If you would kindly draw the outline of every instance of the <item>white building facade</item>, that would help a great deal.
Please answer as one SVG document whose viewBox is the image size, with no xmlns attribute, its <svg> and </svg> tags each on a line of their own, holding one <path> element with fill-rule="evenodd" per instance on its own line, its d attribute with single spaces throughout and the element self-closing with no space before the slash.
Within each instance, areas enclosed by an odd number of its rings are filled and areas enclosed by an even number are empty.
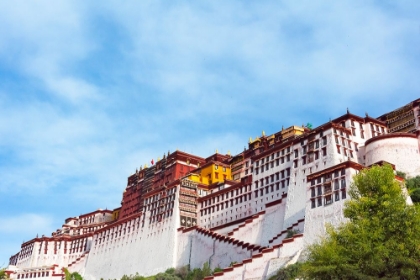
<svg viewBox="0 0 420 280">
<path fill-rule="evenodd" d="M 114 220 L 112 211 L 100 210 L 75 218 L 69 218 L 60 230 L 54 233 L 52 237 L 42 237 L 23 244 L 19 253 L 12 257 L 7 271 L 12 279 L 31 278 L 54 279 L 61 276 L 63 268 L 79 272 L 87 279 L 118 279 L 125 275 L 138 273 L 145 276 L 156 274 L 169 268 L 188 265 L 192 268 L 201 267 L 207 261 L 212 268 L 219 267 L 225 269 L 207 279 L 266 279 L 279 268 L 297 260 L 305 246 L 314 242 L 325 233 L 325 224 L 335 225 L 344 222 L 343 209 L 353 177 L 362 168 L 383 161 L 393 164 L 396 170 L 405 172 L 410 176 L 420 175 L 420 160 L 418 135 L 409 133 L 387 134 L 386 123 L 368 116 L 362 117 L 348 113 L 313 129 L 293 127 L 292 131 L 300 133 L 279 132 L 270 136 L 263 135 L 251 142 L 248 149 L 234 158 L 235 180 L 229 180 L 208 186 L 189 180 L 187 175 L 141 195 L 142 210 L 125 218 Z"/>
</svg>

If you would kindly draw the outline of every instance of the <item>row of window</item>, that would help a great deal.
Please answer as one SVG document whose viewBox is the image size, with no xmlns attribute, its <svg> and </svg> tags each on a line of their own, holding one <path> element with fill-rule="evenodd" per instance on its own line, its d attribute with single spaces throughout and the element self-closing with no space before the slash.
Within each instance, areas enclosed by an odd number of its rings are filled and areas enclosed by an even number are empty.
<svg viewBox="0 0 420 280">
<path fill-rule="evenodd" d="M 19 274 L 17 275 L 17 279 L 33 278 L 44 277 L 49 277 L 49 271 L 41 272 L 35 272 L 23 274 Z"/>
<path fill-rule="evenodd" d="M 126 224 L 117 226 L 103 232 L 99 233 L 96 237 L 95 241 L 95 245 L 100 244 L 111 239 L 111 240 L 126 234 L 126 233 L 130 233 L 131 229 L 132 230 L 134 231 L 137 227 L 137 230 L 140 226 L 140 220 L 138 217 L 135 224 L 134 220 L 131 221 Z"/>
<path fill-rule="evenodd" d="M 171 195 L 167 197 L 160 200 L 161 201 L 156 201 L 145 206 L 146 211 L 152 211 L 157 208 L 161 207 L 162 205 L 166 205 L 165 206 L 170 204 L 172 206 L 168 208 L 173 208 L 173 202 L 175 199 L 175 195 Z"/>
<path fill-rule="evenodd" d="M 233 199 L 231 199 L 228 201 L 223 202 L 200 210 L 200 212 L 201 216 L 213 213 L 220 210 L 223 210 L 243 202 L 246 202 L 247 200 L 251 200 L 251 193 L 249 193 L 247 194 L 241 195 Z"/>
<path fill-rule="evenodd" d="M 271 160 L 275 160 L 274 159 L 275 154 L 278 159 L 280 157 L 280 153 L 283 157 L 285 154 L 289 154 L 291 152 L 291 148 L 290 146 L 280 151 L 277 151 L 277 152 L 270 155 L 265 158 L 260 159 L 255 162 L 255 166 L 257 167 L 261 164 L 262 166 L 265 162 L 266 160 L 267 164 L 270 160 L 270 156 L 271 156 Z"/>
<path fill-rule="evenodd" d="M 163 219 L 169 217 L 173 215 L 173 211 L 172 209 L 170 210 L 165 210 L 165 212 L 161 212 L 157 214 L 156 214 L 150 218 L 149 223 L 158 222 L 159 222 Z"/>
<path fill-rule="evenodd" d="M 271 192 L 274 192 L 274 190 L 280 190 L 280 184 L 282 189 L 289 186 L 289 179 L 285 179 L 285 180 L 275 183 L 260 189 L 254 191 L 255 198 L 257 198 L 259 195 L 262 196 L 264 195 L 264 190 L 266 195 L 267 194 Z"/>
<path fill-rule="evenodd" d="M 341 194 L 341 198 L 342 200 L 346 199 L 347 195 L 346 194 L 346 190 L 344 189 L 340 191 L 336 191 L 332 194 L 324 195 L 326 196 L 311 199 L 311 208 L 313 208 L 320 207 L 324 205 L 325 206 L 332 204 L 334 198 L 334 201 L 339 201 L 340 199 L 340 192 Z"/>
<path fill-rule="evenodd" d="M 161 197 L 161 193 L 159 193 L 157 194 L 152 196 L 145 199 L 144 202 L 145 205 L 158 201 Z M 166 192 L 166 196 L 169 196 L 176 193 L 176 187 L 169 189 Z"/>
<path fill-rule="evenodd" d="M 328 183 L 324 185 L 319 185 L 315 187 L 311 187 L 311 197 L 313 197 L 320 196 L 324 194 L 331 193 L 334 188 L 334 191 L 341 189 L 346 188 L 346 182 L 344 178 L 340 179 L 338 179 L 333 181 L 333 183 L 334 184 Z"/>
<path fill-rule="evenodd" d="M 265 177 L 258 180 L 254 181 L 255 189 L 258 189 L 259 186 L 264 186 L 264 182 L 267 186 L 267 184 L 272 183 L 281 179 L 285 179 L 286 177 L 290 177 L 290 173 L 291 169 L 290 168 L 286 168 L 288 169 L 285 169 Z"/>
<path fill-rule="evenodd" d="M 322 182 L 326 182 L 331 181 L 332 177 L 336 178 L 340 176 L 344 176 L 345 174 L 345 169 L 343 168 L 344 169 L 336 170 L 332 173 L 330 173 L 323 175 L 311 180 L 311 186 L 322 183 Z"/>
<path fill-rule="evenodd" d="M 291 158 L 290 147 L 282 150 L 282 157 L 274 159 L 274 152 L 271 156 L 271 161 L 269 160 L 270 156 L 267 157 L 255 162 L 255 174 L 264 173 L 262 172 L 267 171 L 271 168 L 274 168 L 274 165 L 277 166 L 286 162 L 290 162 Z M 302 164 L 310 163 L 315 160 L 319 159 L 319 151 L 314 151 L 314 149 L 318 149 L 320 147 L 319 142 L 321 139 L 323 147 L 327 144 L 327 140 L 326 136 L 322 136 L 322 138 L 316 140 L 309 143 L 305 146 L 305 140 L 302 140 L 301 144 L 302 146 L 302 153 L 305 157 L 302 157 Z M 299 157 L 299 149 L 294 149 L 294 157 L 297 158 Z M 327 151 L 325 147 L 322 150 L 322 155 L 325 156 L 327 155 Z M 297 159 L 294 162 L 294 167 L 298 166 Z M 286 150 L 289 154 L 284 154 Z M 277 152 L 277 156 L 279 156 L 280 152 Z M 304 155 L 308 154 L 308 158 Z"/>
<path fill-rule="evenodd" d="M 334 140 L 335 138 L 335 143 L 344 147 L 349 147 L 347 148 L 352 149 L 352 144 L 351 140 L 348 140 L 344 138 L 340 137 L 336 135 L 335 134 Z M 357 143 L 353 143 L 355 152 L 356 151 L 358 151 L 358 145 Z"/>
<path fill-rule="evenodd" d="M 234 198 L 234 197 L 242 194 L 248 191 L 250 191 L 251 187 L 252 186 L 243 186 L 241 187 L 236 189 L 213 197 L 205 200 L 201 202 L 201 208 L 205 207 L 210 206 L 215 203 L 217 203 L 226 199 L 229 199 L 229 197 Z"/>
</svg>

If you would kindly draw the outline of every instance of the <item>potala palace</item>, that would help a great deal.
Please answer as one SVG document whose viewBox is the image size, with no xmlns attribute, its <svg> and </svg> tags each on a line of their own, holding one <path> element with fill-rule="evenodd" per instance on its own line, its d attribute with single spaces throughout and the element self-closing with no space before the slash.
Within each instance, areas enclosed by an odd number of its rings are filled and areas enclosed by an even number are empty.
<svg viewBox="0 0 420 280">
<path fill-rule="evenodd" d="M 211 268 L 219 267 L 225 269 L 205 279 L 264 279 L 272 275 L 281 267 L 296 262 L 307 244 L 311 244 L 324 234 L 326 223 L 336 225 L 344 221 L 342 210 L 353 175 L 363 168 L 385 162 L 391 163 L 395 170 L 405 172 L 409 177 L 420 175 L 419 141 L 420 137 L 420 98 L 405 106 L 376 118 L 346 113 L 315 128 L 295 126 L 283 128 L 276 133 L 249 139 L 247 149 L 236 155 L 215 153 L 205 158 L 180 151 L 165 154 L 150 166 L 143 166 L 129 176 L 122 197 L 121 207 L 111 210 L 99 210 L 66 219 L 63 225 L 50 236 L 37 237 L 22 244 L 19 252 L 11 257 L 7 272 L 11 279 L 62 279 L 64 267 L 71 272 L 77 271 L 86 279 L 119 279 L 123 276 L 137 273 L 146 276 L 162 272 L 169 268 L 188 265 L 192 268 L 201 267 L 207 261 Z"/>
</svg>

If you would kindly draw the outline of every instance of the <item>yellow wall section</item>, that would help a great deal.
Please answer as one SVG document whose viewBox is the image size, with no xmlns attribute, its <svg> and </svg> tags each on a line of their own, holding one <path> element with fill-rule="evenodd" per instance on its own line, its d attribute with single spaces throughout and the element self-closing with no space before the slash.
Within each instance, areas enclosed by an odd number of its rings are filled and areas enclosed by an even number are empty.
<svg viewBox="0 0 420 280">
<path fill-rule="evenodd" d="M 112 220 L 114 221 L 118 219 L 120 212 L 121 208 L 116 208 L 118 209 L 114 209 L 112 213 Z"/>
<path fill-rule="evenodd" d="M 304 128 L 297 126 L 292 126 L 288 128 L 281 131 L 282 137 L 284 139 L 288 138 L 292 136 L 297 135 L 295 136 L 302 135 L 304 132 Z"/>
<path fill-rule="evenodd" d="M 207 165 L 202 168 L 198 171 L 198 174 L 190 174 L 189 179 L 193 181 L 207 185 L 215 183 L 222 182 L 226 179 L 228 180 L 232 180 L 231 169 L 230 167 L 227 167 L 214 163 L 213 164 Z"/>
</svg>

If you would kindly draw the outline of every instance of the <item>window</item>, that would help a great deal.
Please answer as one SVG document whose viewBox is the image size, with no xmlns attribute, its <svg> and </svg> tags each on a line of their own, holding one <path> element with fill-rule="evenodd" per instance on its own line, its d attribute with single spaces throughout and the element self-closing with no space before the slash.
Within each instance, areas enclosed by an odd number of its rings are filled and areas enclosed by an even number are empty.
<svg viewBox="0 0 420 280">
<path fill-rule="evenodd" d="M 332 203 L 333 202 L 332 199 L 332 195 L 326 195 L 325 198 L 325 205 L 328 205 Z"/>
<path fill-rule="evenodd" d="M 323 149 L 322 147 L 322 156 L 326 156 L 327 155 L 327 151 L 325 146 Z"/>
<path fill-rule="evenodd" d="M 342 199 L 346 199 L 346 192 L 344 189 L 342 192 Z"/>
<path fill-rule="evenodd" d="M 335 201 L 339 201 L 340 199 L 340 197 L 339 192 L 335 192 Z"/>
<path fill-rule="evenodd" d="M 340 181 L 336 180 L 334 182 L 334 189 L 337 190 L 339 189 L 339 182 Z"/>
<path fill-rule="evenodd" d="M 294 157 L 297 158 L 298 156 L 298 150 L 296 150 L 298 149 L 294 150 Z"/>
<path fill-rule="evenodd" d="M 215 170 L 218 170 L 218 165 L 215 165 Z"/>
<path fill-rule="evenodd" d="M 322 195 L 322 190 L 321 186 L 318 186 L 317 189 L 317 193 L 318 195 Z"/>
<path fill-rule="evenodd" d="M 311 188 L 311 197 L 315 197 L 315 188 Z"/>
<path fill-rule="evenodd" d="M 311 200 L 311 208 L 315 208 L 316 206 L 315 200 Z"/>
<path fill-rule="evenodd" d="M 318 204 L 317 202 L 318 206 L 318 207 L 322 206 L 322 198 L 318 198 L 317 200 Z"/>
</svg>

